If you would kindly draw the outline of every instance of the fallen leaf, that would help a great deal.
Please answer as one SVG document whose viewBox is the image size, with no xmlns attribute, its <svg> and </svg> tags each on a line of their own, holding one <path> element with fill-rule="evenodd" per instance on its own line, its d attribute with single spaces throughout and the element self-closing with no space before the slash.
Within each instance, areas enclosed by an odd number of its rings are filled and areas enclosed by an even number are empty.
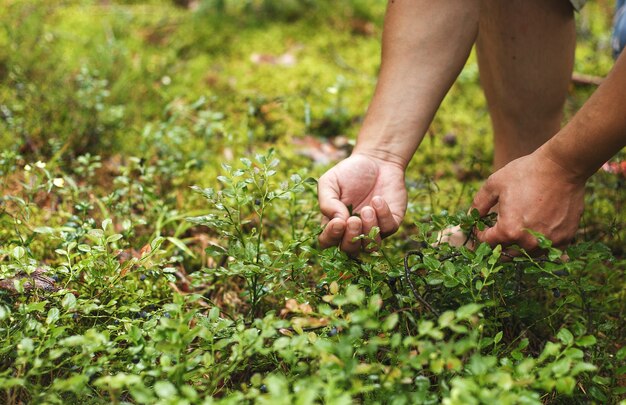
<svg viewBox="0 0 626 405">
<path fill-rule="evenodd" d="M 23 286 L 25 292 L 29 292 L 33 290 L 42 290 L 48 292 L 54 292 L 60 289 L 55 285 L 55 281 L 51 278 L 45 275 L 45 270 L 39 268 L 30 274 L 31 275 L 21 272 L 12 277 L 7 278 L 0 280 L 0 289 L 16 293 L 18 292 L 15 286 L 15 282 L 22 282 L 22 280 L 26 279 Z"/>
<path fill-rule="evenodd" d="M 305 136 L 293 139 L 293 144 L 297 147 L 298 153 L 309 158 L 319 164 L 327 164 L 341 160 L 347 157 L 347 152 L 344 148 L 340 148 L 331 143 L 326 140 L 322 141 L 321 139 L 306 134 Z M 343 142 L 343 138 L 339 140 Z"/>
<path fill-rule="evenodd" d="M 251 62 L 258 65 L 276 65 L 281 66 L 290 67 L 294 66 L 297 62 L 296 56 L 289 51 L 285 53 L 280 55 L 263 54 L 257 53 L 253 53 L 250 58 Z"/>
</svg>

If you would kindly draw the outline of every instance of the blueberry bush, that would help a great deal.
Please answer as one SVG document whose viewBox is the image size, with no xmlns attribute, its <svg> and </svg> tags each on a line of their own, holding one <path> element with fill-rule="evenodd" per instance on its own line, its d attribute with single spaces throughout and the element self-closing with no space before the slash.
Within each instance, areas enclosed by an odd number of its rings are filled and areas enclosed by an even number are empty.
<svg viewBox="0 0 626 405">
<path fill-rule="evenodd" d="M 501 248 L 482 245 L 473 250 L 435 244 L 438 231 L 448 226 L 481 227 L 491 220 L 466 212 L 474 192 L 491 169 L 490 127 L 473 54 L 445 102 L 407 173 L 409 204 L 405 225 L 375 252 L 352 259 L 334 248 L 321 250 L 316 243 L 321 228 L 315 181 L 331 164 L 349 153 L 376 79 L 384 3 L 372 0 L 330 1 L 222 0 L 178 1 L 76 1 L 64 2 L 4 0 L 0 22 L 0 314 L 0 403 L 176 404 L 247 403 L 273 404 L 350 403 L 538 404 L 623 403 L 626 397 L 625 172 L 619 170 L 623 152 L 589 181 L 585 213 L 575 243 L 562 251 L 538 234 L 545 256 L 508 258 Z M 591 3 L 577 16 L 579 39 L 576 71 L 602 77 L 610 68 L 610 2 Z M 594 86 L 573 84 L 567 106 L 568 117 L 587 99 Z"/>
</svg>

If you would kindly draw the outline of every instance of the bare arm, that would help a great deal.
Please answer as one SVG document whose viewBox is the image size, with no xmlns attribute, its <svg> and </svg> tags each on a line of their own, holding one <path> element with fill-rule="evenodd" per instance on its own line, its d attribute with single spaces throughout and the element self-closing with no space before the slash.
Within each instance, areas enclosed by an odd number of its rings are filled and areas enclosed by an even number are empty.
<svg viewBox="0 0 626 405">
<path fill-rule="evenodd" d="M 585 180 L 593 174 L 610 158 L 626 145 L 626 53 L 622 53 L 612 70 L 606 79 L 580 110 L 564 128 L 541 148 L 544 155 L 561 166 L 570 170 L 575 178 Z"/>
<path fill-rule="evenodd" d="M 382 62 L 377 86 L 352 156 L 337 165 L 320 178 L 318 189 L 320 208 L 327 226 L 319 237 L 321 247 L 337 246 L 349 253 L 357 253 L 362 246 L 360 241 L 352 241 L 357 235 L 369 233 L 373 227 L 378 226 L 383 236 L 391 234 L 397 230 L 405 213 L 407 201 L 404 180 L 404 171 L 425 133 L 439 105 L 465 63 L 477 34 L 479 0 L 390 0 L 384 24 Z M 350 204 L 360 216 L 350 216 L 347 208 Z"/>
<path fill-rule="evenodd" d="M 383 34 L 381 68 L 375 93 L 358 137 L 355 153 L 362 153 L 395 163 L 406 167 L 426 132 L 440 103 L 463 67 L 477 35 L 479 3 L 475 0 L 439 0 L 435 1 L 401 0 L 391 0 L 388 5 Z"/>
<path fill-rule="evenodd" d="M 476 234 L 479 240 L 490 244 L 517 245 L 529 251 L 537 249 L 537 241 L 527 230 L 533 230 L 544 234 L 558 246 L 564 246 L 570 243 L 576 232 L 583 209 L 584 185 L 588 178 L 600 168 L 602 164 L 626 145 L 626 54 L 622 54 L 610 74 L 599 88 L 568 124 L 551 139 L 530 155 L 514 160 L 490 177 L 475 197 L 473 205 L 483 216 L 498 204 L 499 217 L 496 225 Z"/>
</svg>

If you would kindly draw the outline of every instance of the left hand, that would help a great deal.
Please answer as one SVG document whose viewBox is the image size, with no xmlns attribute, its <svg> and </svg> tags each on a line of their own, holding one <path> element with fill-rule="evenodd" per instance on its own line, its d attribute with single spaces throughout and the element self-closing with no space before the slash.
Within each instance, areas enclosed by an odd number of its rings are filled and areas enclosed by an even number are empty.
<svg viewBox="0 0 626 405">
<path fill-rule="evenodd" d="M 528 230 L 539 232 L 552 241 L 555 247 L 563 247 L 571 243 L 578 228 L 584 205 L 584 189 L 585 181 L 578 178 L 570 171 L 554 162 L 540 148 L 532 154 L 515 160 L 491 175 L 475 196 L 472 207 L 477 209 L 481 216 L 485 216 L 496 207 L 498 218 L 495 225 L 482 231 L 476 230 L 476 237 L 481 242 L 485 242 L 492 246 L 500 244 L 504 247 L 516 245 L 531 254 L 538 251 L 538 241 Z"/>
</svg>

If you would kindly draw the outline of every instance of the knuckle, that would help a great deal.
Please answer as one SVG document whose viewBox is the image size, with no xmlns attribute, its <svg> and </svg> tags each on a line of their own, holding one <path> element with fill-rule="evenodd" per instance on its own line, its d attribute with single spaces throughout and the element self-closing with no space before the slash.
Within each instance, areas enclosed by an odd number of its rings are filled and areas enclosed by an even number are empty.
<svg viewBox="0 0 626 405">
<path fill-rule="evenodd" d="M 521 230 L 517 228 L 511 227 L 504 227 L 501 232 L 502 235 L 507 241 L 512 242 L 520 241 L 521 240 L 523 235 Z"/>
</svg>

